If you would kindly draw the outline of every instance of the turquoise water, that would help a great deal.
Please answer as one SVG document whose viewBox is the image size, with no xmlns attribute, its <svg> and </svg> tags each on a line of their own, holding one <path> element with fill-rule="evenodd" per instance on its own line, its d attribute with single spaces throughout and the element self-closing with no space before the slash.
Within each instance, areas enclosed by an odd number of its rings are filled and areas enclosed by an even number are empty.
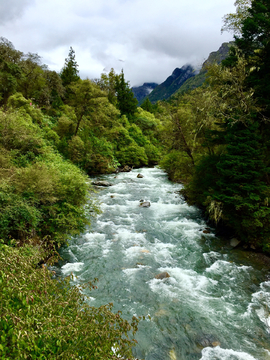
<svg viewBox="0 0 270 360">
<path fill-rule="evenodd" d="M 113 302 L 115 311 L 121 310 L 124 318 L 131 319 L 132 315 L 143 316 L 151 315 L 151 318 L 141 322 L 136 337 L 138 344 L 134 350 L 134 357 L 147 360 L 254 360 L 270 360 L 270 280 L 266 269 L 248 259 L 245 254 L 232 249 L 215 236 L 213 229 L 209 229 L 207 235 L 203 232 L 207 226 L 200 211 L 195 207 L 190 206 L 178 195 L 181 185 L 170 182 L 165 173 L 157 168 L 143 168 L 127 173 L 122 173 L 104 176 L 113 186 L 99 189 L 97 196 L 103 212 L 93 222 L 91 229 L 78 237 L 71 239 L 69 247 L 62 249 L 63 262 L 61 272 L 64 277 L 73 272 L 81 283 L 98 278 L 98 289 L 89 293 L 91 305 L 96 306 Z M 150 201 L 151 205 L 148 209 L 139 207 L 140 200 Z M 154 277 L 165 270 L 169 274 L 170 278 L 158 279 Z M 142 179 L 136 177 L 138 173 L 144 174 Z"/>
</svg>

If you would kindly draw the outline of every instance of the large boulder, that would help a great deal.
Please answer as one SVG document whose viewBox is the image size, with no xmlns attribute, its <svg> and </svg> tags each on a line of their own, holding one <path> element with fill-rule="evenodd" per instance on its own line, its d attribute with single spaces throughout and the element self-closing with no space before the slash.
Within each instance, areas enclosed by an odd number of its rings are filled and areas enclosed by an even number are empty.
<svg viewBox="0 0 270 360">
<path fill-rule="evenodd" d="M 171 276 L 167 273 L 169 272 L 163 272 L 155 276 L 156 279 L 160 279 L 161 280 L 165 278 L 169 278 Z"/>
<path fill-rule="evenodd" d="M 101 180 L 96 180 L 98 181 L 93 181 L 92 184 L 96 186 L 99 186 L 108 187 L 113 185 L 107 181 L 103 180 L 105 181 Z"/>
<path fill-rule="evenodd" d="M 139 206 L 142 207 L 150 207 L 151 206 L 150 202 L 146 201 L 145 202 L 141 202 Z"/>
</svg>

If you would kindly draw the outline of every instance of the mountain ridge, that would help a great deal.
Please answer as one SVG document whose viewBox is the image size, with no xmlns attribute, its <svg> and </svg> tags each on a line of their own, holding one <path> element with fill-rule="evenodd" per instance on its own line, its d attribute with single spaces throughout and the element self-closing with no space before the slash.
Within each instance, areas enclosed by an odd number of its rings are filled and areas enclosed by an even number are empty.
<svg viewBox="0 0 270 360">
<path fill-rule="evenodd" d="M 218 50 L 210 53 L 207 59 L 203 63 L 200 71 L 194 69 L 192 65 L 188 64 L 185 65 L 180 68 L 175 68 L 172 73 L 165 81 L 160 84 L 152 83 L 145 83 L 141 86 L 132 88 L 132 90 L 140 105 L 144 101 L 147 96 L 151 102 L 154 103 L 160 100 L 165 100 L 169 99 L 172 95 L 192 90 L 202 85 L 206 78 L 207 69 L 207 65 L 214 63 L 221 63 L 229 55 L 230 47 L 234 45 L 234 41 L 222 43 Z M 147 84 L 156 84 L 149 92 L 147 89 Z"/>
</svg>

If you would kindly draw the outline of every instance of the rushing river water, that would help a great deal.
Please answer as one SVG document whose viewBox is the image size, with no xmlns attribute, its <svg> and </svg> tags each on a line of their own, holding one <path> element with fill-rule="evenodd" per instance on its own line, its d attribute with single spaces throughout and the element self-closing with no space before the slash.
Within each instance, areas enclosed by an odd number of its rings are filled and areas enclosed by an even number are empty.
<svg viewBox="0 0 270 360">
<path fill-rule="evenodd" d="M 94 220 L 89 231 L 71 240 L 69 247 L 63 249 L 61 254 L 64 259 L 61 271 L 64 276 L 72 272 L 78 277 L 77 281 L 84 282 L 99 278 L 98 289 L 91 292 L 91 305 L 96 306 L 113 302 L 115 311 L 121 310 L 124 318 L 131 319 L 133 315 L 150 315 L 151 319 L 141 321 L 136 337 L 138 344 L 134 349 L 134 356 L 146 360 L 254 360 L 270 360 L 270 283 L 269 272 L 260 264 L 252 262 L 247 252 L 232 249 L 215 236 L 213 230 L 205 234 L 206 225 L 199 210 L 195 207 L 190 206 L 176 193 L 181 189 L 181 185 L 170 182 L 165 173 L 157 168 L 143 168 L 130 172 L 104 176 L 113 186 L 101 189 L 97 194 L 103 213 Z M 139 207 L 140 200 L 150 201 L 151 205 L 148 209 Z M 161 272 L 166 272 L 171 276 L 161 280 L 154 277 Z M 136 178 L 139 171 L 144 178 Z"/>
</svg>

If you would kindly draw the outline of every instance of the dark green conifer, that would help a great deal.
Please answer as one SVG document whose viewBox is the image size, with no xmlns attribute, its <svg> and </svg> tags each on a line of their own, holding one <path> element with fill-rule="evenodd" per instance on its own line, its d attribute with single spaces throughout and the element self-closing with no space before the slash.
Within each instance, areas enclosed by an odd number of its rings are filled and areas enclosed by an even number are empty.
<svg viewBox="0 0 270 360">
<path fill-rule="evenodd" d="M 121 115 L 125 115 L 129 118 L 133 117 L 137 109 L 137 106 L 138 102 L 129 86 L 128 82 L 125 81 L 124 76 L 123 70 L 122 70 L 120 75 L 116 77 L 116 83 L 115 88 L 117 95 L 117 108 L 121 111 Z"/>
<path fill-rule="evenodd" d="M 241 122 L 232 123 L 228 122 L 225 127 L 224 140 L 227 145 L 225 153 L 221 155 L 216 165 L 218 176 L 216 183 L 208 194 L 212 199 L 223 204 L 223 216 L 236 232 L 239 237 L 246 241 L 262 244 L 262 239 L 269 235 L 270 208 L 268 206 L 268 189 L 265 180 L 269 170 L 264 161 L 264 153 L 265 147 L 262 142 L 262 137 L 259 131 L 258 123 L 250 122 L 248 125 Z"/>
<path fill-rule="evenodd" d="M 141 108 L 151 113 L 153 112 L 153 106 L 151 102 L 147 96 L 141 105 Z"/>
<path fill-rule="evenodd" d="M 63 68 L 60 73 L 60 76 L 62 80 L 64 86 L 67 86 L 73 82 L 77 81 L 80 77 L 79 76 L 78 65 L 75 59 L 75 52 L 71 46 L 69 52 L 69 53 L 67 58 L 65 60 L 65 64 Z"/>
</svg>

